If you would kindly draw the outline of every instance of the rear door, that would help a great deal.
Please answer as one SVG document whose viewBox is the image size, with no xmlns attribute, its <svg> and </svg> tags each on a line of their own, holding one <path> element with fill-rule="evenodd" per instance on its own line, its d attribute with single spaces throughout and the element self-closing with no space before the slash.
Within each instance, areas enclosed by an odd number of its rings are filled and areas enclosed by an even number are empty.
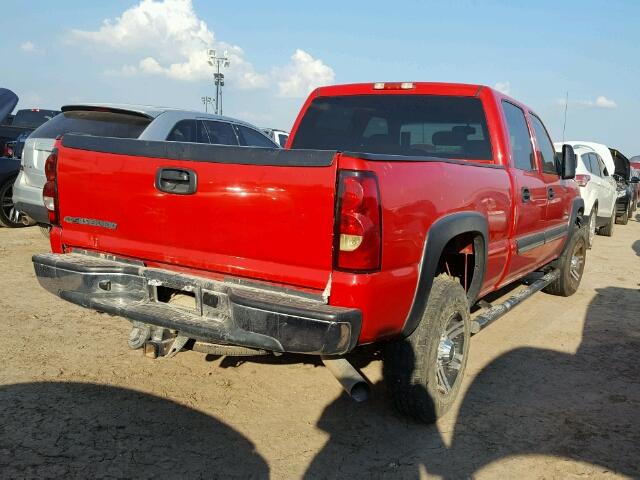
<svg viewBox="0 0 640 480">
<path fill-rule="evenodd" d="M 541 171 L 540 177 L 544 185 L 548 200 L 545 217 L 545 247 L 542 253 L 544 263 L 555 258 L 565 242 L 568 232 L 569 209 L 572 204 L 573 190 L 567 188 L 566 181 L 560 179 L 553 143 L 542 121 L 534 114 L 530 112 L 530 118 L 532 129 L 535 135 L 536 153 Z"/>
<path fill-rule="evenodd" d="M 525 113 L 520 107 L 503 99 L 502 107 L 508 130 L 511 156 L 511 173 L 514 181 L 515 193 L 515 231 L 516 253 L 512 259 L 507 277 L 504 284 L 525 272 L 533 270 L 539 262 L 544 250 L 544 238 L 546 226 L 547 187 L 540 174 L 534 151 L 531 134 L 526 120 Z"/>
<path fill-rule="evenodd" d="M 599 213 L 599 217 L 610 218 L 615 208 L 616 196 L 616 183 L 612 176 L 609 173 L 602 159 L 599 154 L 595 153 L 595 156 L 597 160 L 598 166 L 601 176 L 602 201 Z"/>
</svg>

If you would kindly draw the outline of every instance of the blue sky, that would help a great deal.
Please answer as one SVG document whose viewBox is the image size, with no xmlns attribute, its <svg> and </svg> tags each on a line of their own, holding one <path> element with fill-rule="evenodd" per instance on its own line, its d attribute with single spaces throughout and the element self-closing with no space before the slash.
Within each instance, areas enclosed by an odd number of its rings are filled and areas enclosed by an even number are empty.
<svg viewBox="0 0 640 480">
<path fill-rule="evenodd" d="M 0 47 L 0 55 L 5 59 L 1 85 L 12 89 L 22 98 L 19 107 L 54 108 L 66 103 L 89 101 L 115 101 L 201 109 L 200 96 L 214 94 L 204 52 L 207 45 L 230 51 L 232 60 L 224 95 L 224 113 L 260 125 L 289 129 L 308 90 L 318 84 L 400 80 L 468 82 L 499 86 L 540 113 L 555 139 L 561 141 L 565 92 L 569 92 L 567 139 L 595 140 L 617 147 L 630 156 L 640 154 L 640 50 L 640 1 L 457 1 L 350 2 L 326 0 L 321 3 L 187 0 L 95 2 L 60 0 L 53 9 L 48 1 L 31 1 L 27 9 L 23 1 L 3 0 L 4 10 L 13 14 Z"/>
</svg>

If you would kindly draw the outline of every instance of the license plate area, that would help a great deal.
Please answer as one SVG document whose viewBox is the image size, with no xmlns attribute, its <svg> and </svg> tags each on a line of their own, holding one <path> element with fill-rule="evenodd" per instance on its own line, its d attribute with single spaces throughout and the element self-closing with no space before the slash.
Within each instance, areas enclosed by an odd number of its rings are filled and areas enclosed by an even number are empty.
<svg viewBox="0 0 640 480">
<path fill-rule="evenodd" d="M 200 291 L 200 287 L 181 287 L 164 284 L 153 287 L 155 301 L 160 304 L 164 303 L 176 308 L 182 309 L 194 314 L 202 315 L 202 308 Z"/>
</svg>

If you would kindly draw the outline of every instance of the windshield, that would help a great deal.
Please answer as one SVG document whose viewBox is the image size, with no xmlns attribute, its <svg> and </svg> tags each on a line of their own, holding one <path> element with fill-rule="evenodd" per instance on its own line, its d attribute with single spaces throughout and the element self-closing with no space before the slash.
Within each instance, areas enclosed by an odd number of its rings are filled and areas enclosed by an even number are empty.
<svg viewBox="0 0 640 480">
<path fill-rule="evenodd" d="M 138 138 L 151 120 L 147 118 L 132 114 L 97 111 L 68 111 L 60 114 L 38 128 L 31 134 L 31 138 L 55 138 L 59 135 L 71 133 L 120 138 Z"/>
<path fill-rule="evenodd" d="M 483 106 L 479 98 L 429 95 L 365 95 L 326 97 L 317 98 L 311 103 L 300 124 L 294 138 L 292 148 L 323 149 L 409 156 L 433 156 L 457 159 L 492 160 L 492 151 Z"/>
<path fill-rule="evenodd" d="M 18 127 L 27 127 L 36 128 L 54 117 L 61 112 L 52 110 L 21 110 L 16 113 L 12 125 Z"/>
</svg>

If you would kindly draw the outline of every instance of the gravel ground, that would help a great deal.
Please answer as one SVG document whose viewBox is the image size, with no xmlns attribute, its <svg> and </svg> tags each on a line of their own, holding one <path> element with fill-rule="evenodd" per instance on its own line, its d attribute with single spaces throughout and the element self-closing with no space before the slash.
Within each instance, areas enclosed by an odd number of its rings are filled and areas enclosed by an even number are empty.
<svg viewBox="0 0 640 480">
<path fill-rule="evenodd" d="M 457 406 L 434 426 L 424 426 L 401 418 L 392 411 L 383 388 L 381 364 L 375 355 L 358 355 L 355 360 L 372 383 L 373 399 L 362 405 L 348 400 L 328 371 L 312 358 L 291 356 L 238 359 L 184 352 L 171 359 L 151 360 L 127 348 L 128 322 L 77 307 L 50 295 L 38 286 L 31 264 L 31 254 L 49 250 L 38 229 L 0 229 L 0 330 L 4 342 L 0 374 L 0 478 L 277 478 L 570 478 L 575 477 L 640 478 L 640 215 L 626 226 L 616 226 L 613 238 L 597 237 L 589 255 L 581 289 L 571 298 L 559 298 L 540 293 L 473 338 L 466 377 Z"/>
</svg>

